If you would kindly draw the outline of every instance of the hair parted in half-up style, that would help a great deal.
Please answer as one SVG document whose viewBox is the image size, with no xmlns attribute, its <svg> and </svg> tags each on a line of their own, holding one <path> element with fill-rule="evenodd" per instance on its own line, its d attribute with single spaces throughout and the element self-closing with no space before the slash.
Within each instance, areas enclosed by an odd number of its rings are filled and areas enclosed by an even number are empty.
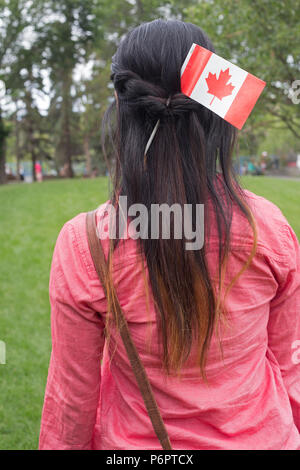
<svg viewBox="0 0 300 470">
<path fill-rule="evenodd" d="M 110 131 L 114 152 L 114 188 L 111 200 L 118 212 L 119 196 L 127 196 L 128 206 L 137 203 L 146 205 L 151 226 L 151 204 L 192 204 L 205 204 L 205 234 L 209 233 L 210 221 L 206 202 L 211 200 L 219 238 L 219 284 L 218 289 L 214 286 L 208 270 L 205 246 L 197 250 L 185 250 L 185 238 L 155 239 L 138 239 L 141 252 L 145 257 L 157 316 L 162 348 L 162 364 L 166 373 L 179 373 L 190 352 L 193 340 L 198 341 L 199 367 L 204 380 L 207 353 L 213 332 L 222 311 L 221 286 L 230 247 L 230 234 L 233 206 L 243 213 L 253 231 L 253 246 L 246 264 L 226 288 L 225 296 L 238 277 L 250 264 L 256 250 L 256 232 L 254 220 L 233 171 L 232 156 L 236 134 L 234 127 L 205 107 L 181 93 L 180 80 L 181 67 L 193 42 L 214 52 L 213 45 L 199 26 L 177 20 L 157 20 L 144 23 L 130 31 L 120 44 L 112 59 L 111 76 L 118 99 L 111 104 L 104 116 L 102 130 L 103 147 L 105 152 L 106 128 L 112 122 L 113 110 L 117 110 L 114 131 Z M 160 123 L 145 160 L 144 155 L 145 147 L 158 118 Z M 117 241 L 111 240 L 111 254 Z M 108 293 L 112 287 L 110 278 L 107 283 Z M 192 219 L 195 227 L 195 214 L 193 210 Z M 108 303 L 110 312 L 112 308 L 108 295 Z"/>
</svg>

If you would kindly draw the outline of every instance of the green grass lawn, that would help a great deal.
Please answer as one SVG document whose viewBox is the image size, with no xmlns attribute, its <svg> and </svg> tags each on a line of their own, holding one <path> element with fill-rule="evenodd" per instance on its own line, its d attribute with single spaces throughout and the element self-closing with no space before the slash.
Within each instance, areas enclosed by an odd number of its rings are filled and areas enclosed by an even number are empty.
<svg viewBox="0 0 300 470">
<path fill-rule="evenodd" d="M 8 185 L 0 188 L 0 339 L 6 343 L 6 365 L 0 365 L 0 449 L 37 449 L 41 409 L 49 359 L 50 343 L 50 334 L 48 289 L 49 271 L 53 249 L 59 230 L 66 221 L 81 212 L 93 209 L 108 198 L 108 180 L 104 179 L 51 181 L 40 184 Z"/>
<path fill-rule="evenodd" d="M 253 192 L 270 200 L 279 207 L 293 228 L 299 240 L 300 240 L 300 181 L 294 180 L 276 178 L 262 177 L 260 176 L 256 177 L 248 176 L 243 178 L 242 182 L 244 187 Z"/>
<path fill-rule="evenodd" d="M 54 246 L 59 230 L 66 221 L 81 212 L 93 209 L 108 198 L 108 184 L 105 177 L 91 180 L 73 180 L 51 181 L 40 184 L 22 185 L 12 184 L 0 188 L 0 339 L 6 343 L 6 365 L 0 365 L 0 449 L 37 449 L 38 443 L 39 425 L 50 352 L 50 313 L 48 297 L 48 285 L 50 264 Z M 281 208 L 300 238 L 299 204 L 300 200 L 300 182 L 260 177 L 248 177 L 243 180 L 247 188 L 271 200 Z"/>
</svg>

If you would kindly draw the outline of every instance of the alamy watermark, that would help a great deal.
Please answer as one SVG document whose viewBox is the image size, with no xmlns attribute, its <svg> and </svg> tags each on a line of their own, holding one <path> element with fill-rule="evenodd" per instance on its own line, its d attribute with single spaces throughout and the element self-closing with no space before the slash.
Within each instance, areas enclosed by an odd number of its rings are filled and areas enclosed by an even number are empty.
<svg viewBox="0 0 300 470">
<path fill-rule="evenodd" d="M 293 350 L 295 350 L 292 355 L 292 361 L 294 365 L 300 364 L 300 340 L 294 340 L 291 346 L 292 351 Z"/>
<path fill-rule="evenodd" d="M 165 203 L 159 204 L 151 204 L 150 210 L 143 204 L 133 204 L 128 207 L 127 202 L 127 196 L 120 196 L 119 201 L 119 208 L 118 215 L 115 207 L 111 204 L 107 203 L 105 210 L 109 217 L 109 223 L 104 223 L 102 217 L 97 226 L 98 238 L 103 239 L 129 238 L 136 239 L 168 239 L 172 238 L 185 240 L 185 250 L 200 250 L 204 244 L 204 204 L 187 204 L 181 205 L 177 203 L 170 205 Z"/>
<path fill-rule="evenodd" d="M 294 104 L 299 104 L 300 102 L 300 80 L 294 80 L 292 83 L 290 88 L 285 90 L 284 89 L 284 93 L 288 95 L 288 97 L 293 103 Z"/>
<path fill-rule="evenodd" d="M 5 342 L 0 340 L 0 365 L 6 364 L 6 346 Z"/>
<path fill-rule="evenodd" d="M 0 80 L 0 99 L 4 98 L 6 93 L 6 89 L 4 81 Z"/>
</svg>

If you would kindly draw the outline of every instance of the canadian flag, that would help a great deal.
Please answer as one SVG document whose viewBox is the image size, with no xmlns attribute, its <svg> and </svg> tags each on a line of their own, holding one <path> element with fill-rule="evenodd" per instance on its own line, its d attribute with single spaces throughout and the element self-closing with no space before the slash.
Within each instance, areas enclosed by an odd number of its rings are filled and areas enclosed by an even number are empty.
<svg viewBox="0 0 300 470">
<path fill-rule="evenodd" d="M 191 47 L 183 64 L 181 70 L 181 92 L 205 106 L 230 123 L 239 129 L 241 129 L 253 108 L 257 100 L 266 84 L 267 83 L 212 52 L 194 43 Z"/>
</svg>

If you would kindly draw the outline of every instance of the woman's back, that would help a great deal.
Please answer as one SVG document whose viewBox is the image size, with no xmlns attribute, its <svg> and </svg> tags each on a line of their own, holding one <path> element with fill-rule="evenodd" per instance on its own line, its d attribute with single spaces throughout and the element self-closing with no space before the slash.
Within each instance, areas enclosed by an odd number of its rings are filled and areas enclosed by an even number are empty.
<svg viewBox="0 0 300 470">
<path fill-rule="evenodd" d="M 246 190 L 246 199 L 256 221 L 258 236 L 257 252 L 250 266 L 237 280 L 229 292 L 226 303 L 227 315 L 214 332 L 208 352 L 206 368 L 207 383 L 202 379 L 196 360 L 197 348 L 192 347 L 190 356 L 181 371 L 181 377 L 163 375 L 156 316 L 152 295 L 147 297 L 146 281 L 148 273 L 143 267 L 137 248 L 137 241 L 130 238 L 121 242 L 114 252 L 113 280 L 134 341 L 144 365 L 174 449 L 300 449 L 300 366 L 299 362 L 300 314 L 300 251 L 297 238 L 278 208 L 268 201 Z M 104 331 L 107 303 L 96 273 L 88 246 L 85 225 L 85 214 L 80 214 L 65 225 L 59 236 L 54 253 L 50 283 L 53 347 L 41 427 L 40 448 L 121 449 L 161 449 L 154 433 L 123 345 L 117 332 L 112 327 L 109 349 L 104 337 Z M 246 263 L 253 243 L 248 221 L 234 209 L 231 228 L 231 246 L 225 283 L 225 287 Z M 218 236 L 215 220 L 205 244 L 210 275 L 216 282 L 218 275 Z M 103 204 L 97 211 L 97 220 L 104 229 L 108 217 Z M 108 254 L 109 240 L 102 240 L 104 251 Z M 99 366 L 103 351 L 103 359 L 100 374 Z"/>
</svg>

